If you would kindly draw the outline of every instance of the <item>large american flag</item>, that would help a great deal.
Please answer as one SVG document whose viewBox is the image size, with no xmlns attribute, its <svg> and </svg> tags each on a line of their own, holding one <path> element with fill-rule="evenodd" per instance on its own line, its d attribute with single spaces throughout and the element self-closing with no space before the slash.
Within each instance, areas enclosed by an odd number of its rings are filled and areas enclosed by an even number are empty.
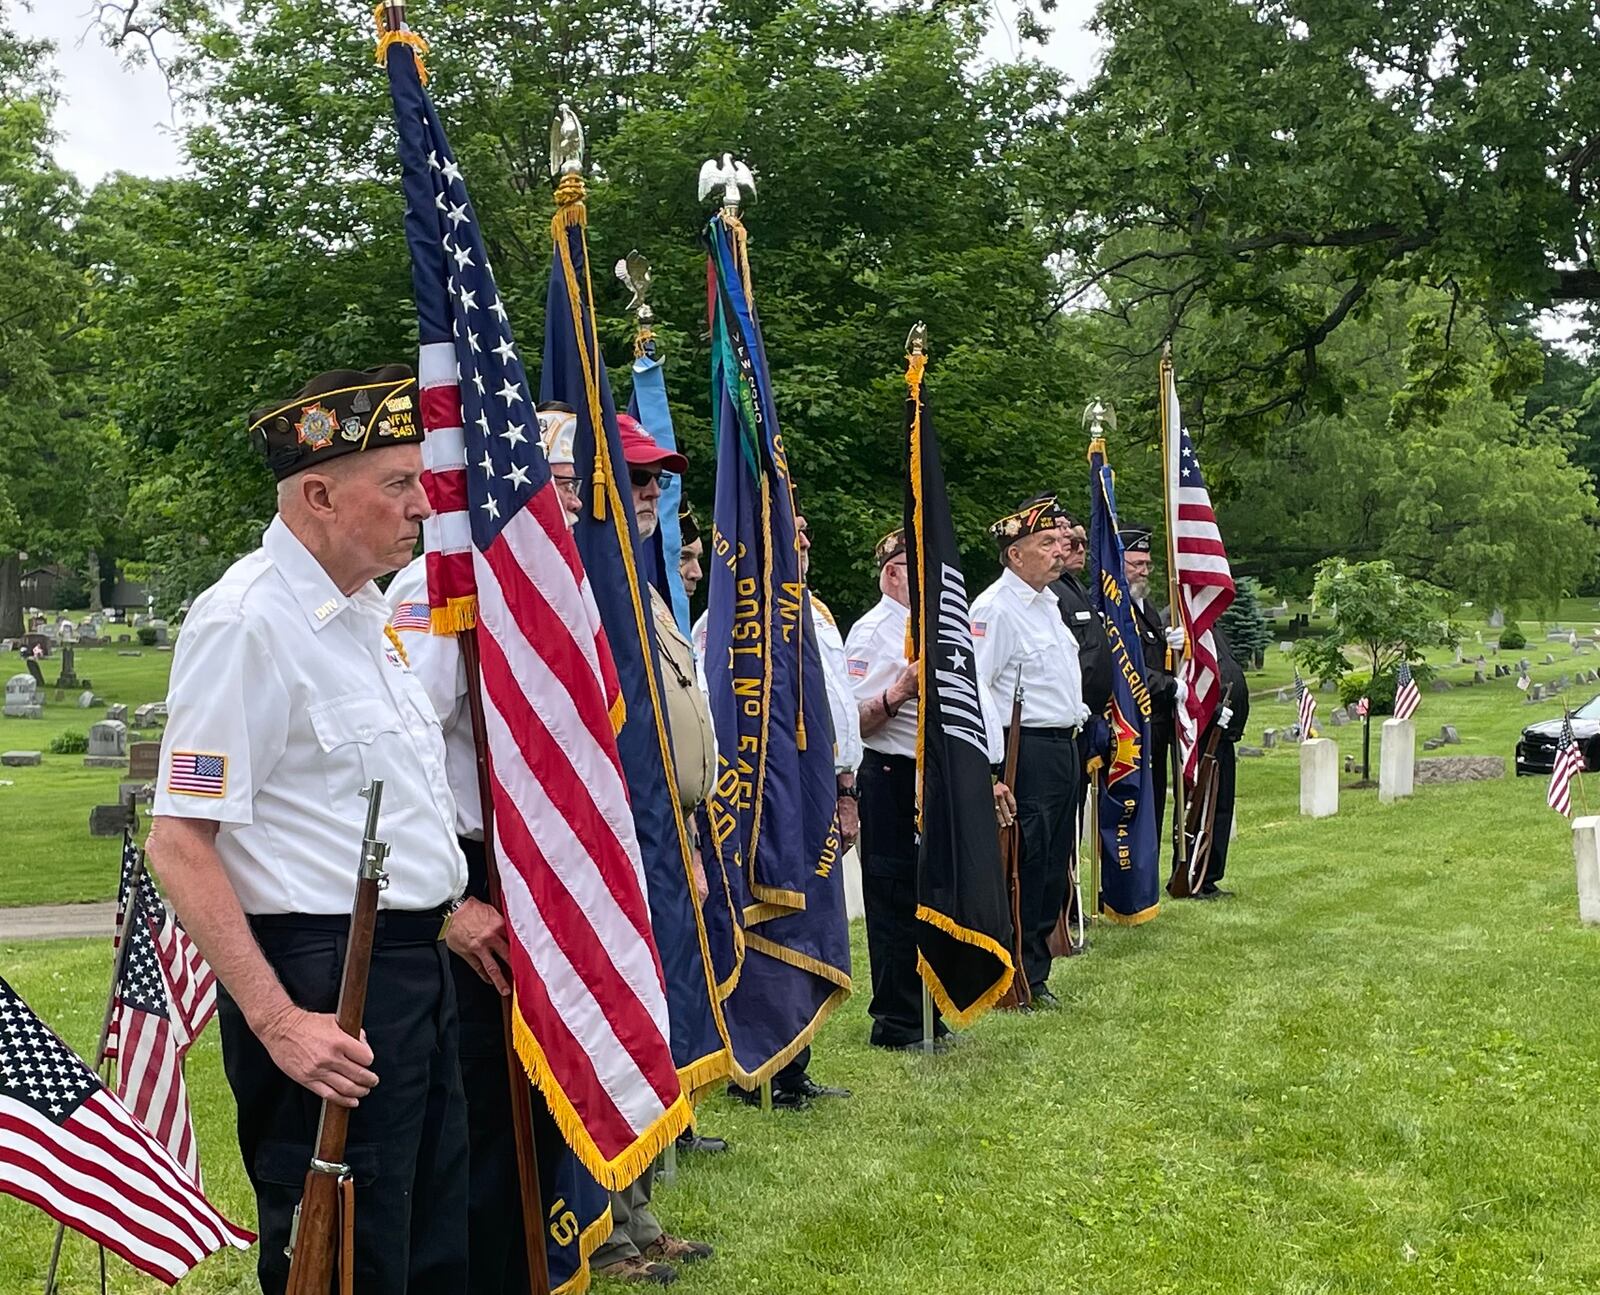
<svg viewBox="0 0 1600 1295">
<path fill-rule="evenodd" d="M 248 1249 L 254 1235 L 234 1226 L 211 1206 L 182 1165 L 105 1087 L 93 1071 L 36 1016 L 6 982 L 0 978 L 0 1190 L 37 1206 L 61 1223 L 87 1235 L 143 1271 L 171 1286 L 209 1255 L 225 1246 Z"/>
<path fill-rule="evenodd" d="M 117 915 L 118 932 L 129 901 L 137 906 L 117 983 L 105 1054 L 117 1061 L 116 1092 L 133 1115 L 161 1141 L 198 1184 L 199 1162 L 183 1071 L 185 1055 L 216 1011 L 216 980 L 207 961 L 161 902 L 131 834 L 125 834 Z"/>
<path fill-rule="evenodd" d="M 1547 805 L 1566 817 L 1571 815 L 1571 790 L 1574 782 L 1584 770 L 1584 759 L 1577 742 L 1571 723 L 1570 712 L 1564 712 L 1561 732 L 1558 740 L 1550 783 L 1547 794 Z"/>
<path fill-rule="evenodd" d="M 1220 703 L 1220 673 L 1214 625 L 1235 598 L 1235 587 L 1225 547 L 1192 441 L 1183 423 L 1174 379 L 1166 369 L 1167 470 L 1178 603 L 1188 644 L 1178 675 L 1187 688 L 1184 706 L 1178 717 L 1178 740 L 1185 784 L 1193 785 L 1198 770 L 1199 740 Z"/>
<path fill-rule="evenodd" d="M 1420 693 L 1408 662 L 1401 662 L 1397 671 L 1395 696 L 1393 714 L 1395 718 L 1404 719 L 1411 717 L 1420 706 Z"/>
<path fill-rule="evenodd" d="M 619 1189 L 634 1179 L 663 1142 L 664 1116 L 682 1096 L 670 1049 L 666 997 L 645 896 L 642 862 L 614 736 L 622 718 L 621 692 L 599 614 L 542 452 L 529 386 L 456 159 L 418 76 L 412 49 L 396 43 L 387 52 L 407 204 L 406 220 L 421 341 L 419 378 L 426 489 L 436 514 L 423 527 L 434 631 L 475 626 L 492 793 L 492 842 L 499 867 L 514 977 L 514 1035 L 519 1053 L 580 1159 L 603 1185 Z"/>
</svg>

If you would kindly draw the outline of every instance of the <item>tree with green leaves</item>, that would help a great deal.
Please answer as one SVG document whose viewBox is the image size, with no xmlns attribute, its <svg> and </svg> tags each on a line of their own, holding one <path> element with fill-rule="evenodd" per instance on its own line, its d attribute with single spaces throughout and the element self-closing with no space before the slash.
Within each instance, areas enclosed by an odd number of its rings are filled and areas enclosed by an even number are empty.
<svg viewBox="0 0 1600 1295">
<path fill-rule="evenodd" d="M 1328 610 L 1331 624 L 1324 634 L 1300 640 L 1294 652 L 1299 669 L 1322 680 L 1340 681 L 1352 667 L 1348 651 L 1354 650 L 1371 679 L 1376 679 L 1402 662 L 1420 659 L 1423 648 L 1453 641 L 1453 633 L 1441 616 L 1441 591 L 1427 584 L 1405 578 L 1387 561 L 1351 562 L 1334 557 L 1318 566 L 1314 588 L 1315 604 Z"/>
<path fill-rule="evenodd" d="M 1218 626 L 1225 637 L 1236 661 L 1247 670 L 1254 662 L 1257 654 L 1265 651 L 1272 639 L 1271 629 L 1260 604 L 1261 583 L 1249 576 L 1238 576 L 1235 580 L 1235 597 L 1218 621 Z"/>
</svg>

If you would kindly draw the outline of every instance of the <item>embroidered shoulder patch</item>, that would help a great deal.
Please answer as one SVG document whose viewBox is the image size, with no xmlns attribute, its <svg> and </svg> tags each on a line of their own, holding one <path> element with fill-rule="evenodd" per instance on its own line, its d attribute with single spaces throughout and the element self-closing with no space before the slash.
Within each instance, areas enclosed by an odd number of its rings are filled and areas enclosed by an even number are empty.
<svg viewBox="0 0 1600 1295">
<path fill-rule="evenodd" d="M 987 626 L 987 621 L 973 621 L 971 624 L 971 633 L 974 638 L 982 638 L 986 636 Z"/>
<path fill-rule="evenodd" d="M 221 754 L 185 751 L 174 751 L 170 759 L 167 789 L 175 794 L 212 798 L 222 798 L 226 792 L 227 757 Z"/>
<path fill-rule="evenodd" d="M 869 670 L 869 662 L 862 658 L 848 658 L 847 663 L 847 672 L 851 677 L 858 678 L 865 677 Z"/>
</svg>

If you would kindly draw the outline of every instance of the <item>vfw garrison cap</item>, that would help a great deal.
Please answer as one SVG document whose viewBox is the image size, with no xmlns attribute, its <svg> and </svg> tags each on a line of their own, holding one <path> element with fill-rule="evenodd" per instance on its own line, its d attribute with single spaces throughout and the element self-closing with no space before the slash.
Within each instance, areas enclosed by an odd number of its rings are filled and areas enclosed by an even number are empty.
<svg viewBox="0 0 1600 1295">
<path fill-rule="evenodd" d="M 262 405 L 249 415 L 249 436 L 278 480 L 351 453 L 422 442 L 423 431 L 418 414 L 417 384 L 410 366 L 389 365 L 369 370 L 333 370 L 309 380 L 296 395 Z"/>
</svg>

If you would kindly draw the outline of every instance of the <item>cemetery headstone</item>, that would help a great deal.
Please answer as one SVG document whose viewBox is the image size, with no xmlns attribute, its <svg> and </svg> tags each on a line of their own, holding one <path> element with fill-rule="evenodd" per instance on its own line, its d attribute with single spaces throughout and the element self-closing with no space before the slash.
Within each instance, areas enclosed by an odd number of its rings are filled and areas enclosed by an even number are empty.
<svg viewBox="0 0 1600 1295">
<path fill-rule="evenodd" d="M 1327 693 L 1336 693 L 1338 689 L 1337 683 L 1334 680 L 1330 679 L 1324 681 L 1321 686 L 1320 691 Z"/>
<path fill-rule="evenodd" d="M 86 768 L 121 768 L 127 766 L 127 726 L 120 721 L 102 720 L 91 726 L 88 736 L 88 752 L 83 760 Z"/>
<path fill-rule="evenodd" d="M 1236 748 L 1235 755 L 1240 758 L 1255 758 L 1264 756 L 1264 749 L 1252 746 L 1240 744 Z"/>
<path fill-rule="evenodd" d="M 1274 728 L 1266 728 L 1263 733 L 1263 749 L 1270 749 L 1276 747 L 1278 743 L 1279 731 Z"/>
<path fill-rule="evenodd" d="M 1347 725 L 1350 721 L 1350 716 L 1347 710 L 1343 707 L 1336 707 L 1330 713 L 1330 721 L 1332 725 L 1337 727 Z"/>
<path fill-rule="evenodd" d="M 81 709 L 88 709 L 95 705 L 97 699 L 91 690 L 85 690 L 80 693 L 76 703 L 77 707 Z"/>
<path fill-rule="evenodd" d="M 38 661 L 30 656 L 25 659 L 25 666 L 29 675 L 36 684 L 38 689 L 42 692 L 45 686 L 42 669 Z"/>
<path fill-rule="evenodd" d="M 1555 685 L 1557 691 L 1563 691 L 1567 689 L 1571 686 L 1571 682 L 1569 678 L 1566 674 L 1562 674 L 1558 679 Z"/>
<path fill-rule="evenodd" d="M 1440 693 L 1450 691 L 1453 685 L 1448 680 L 1442 679 L 1435 679 L 1430 686 L 1430 690 L 1436 693 Z"/>
<path fill-rule="evenodd" d="M 163 723 L 167 717 L 167 711 L 165 703 L 151 703 L 141 704 L 134 713 L 134 723 L 137 728 L 147 728 L 158 723 Z"/>
<path fill-rule="evenodd" d="M 126 722 L 128 717 L 128 709 L 126 704 L 115 704 L 107 707 L 106 719 Z"/>
<path fill-rule="evenodd" d="M 1290 701 L 1290 690 L 1287 687 L 1278 689 L 1275 695 L 1275 700 L 1280 703 Z"/>
<path fill-rule="evenodd" d="M 1425 750 L 1435 750 L 1445 745 L 1444 740 L 1438 737 L 1431 737 L 1424 740 L 1423 746 Z"/>
<path fill-rule="evenodd" d="M 1386 804 L 1411 795 L 1413 791 L 1413 768 L 1415 761 L 1415 719 L 1390 718 L 1383 721 L 1381 732 L 1379 783 L 1379 801 Z"/>
<path fill-rule="evenodd" d="M 42 764 L 42 754 L 38 751 L 29 751 L 17 750 L 0 753 L 0 766 L 9 767 L 25 767 L 38 766 Z"/>
<path fill-rule="evenodd" d="M 1475 669 L 1473 679 L 1473 684 L 1483 684 L 1487 682 L 1487 677 L 1484 669 L 1481 665 Z"/>
<path fill-rule="evenodd" d="M 161 743 L 154 741 L 135 741 L 128 746 L 129 764 L 129 779 L 152 781 L 159 775 Z"/>
<path fill-rule="evenodd" d="M 93 807 L 90 814 L 89 833 L 91 837 L 121 837 L 132 821 L 131 807 L 123 803 L 113 805 L 102 805 Z"/>
<path fill-rule="evenodd" d="M 151 621 L 150 625 L 156 632 L 156 646 L 166 645 L 170 643 L 168 624 L 165 620 L 157 618 Z"/>
<path fill-rule="evenodd" d="M 1504 627 L 1505 623 L 1505 616 L 1503 610 L 1497 607 L 1492 610 L 1487 621 L 1488 626 L 1492 629 L 1499 629 Z"/>
<path fill-rule="evenodd" d="M 1540 684 L 1532 684 L 1529 690 L 1529 701 L 1536 702 L 1544 700 L 1544 686 Z"/>
<path fill-rule="evenodd" d="M 1546 653 L 1543 659 L 1543 664 L 1553 664 L 1555 660 L 1553 654 Z"/>
<path fill-rule="evenodd" d="M 1442 725 L 1440 736 L 1444 744 L 1449 745 L 1460 744 L 1461 740 L 1456 726 L 1450 724 Z"/>
<path fill-rule="evenodd" d="M 39 683 L 31 674 L 17 674 L 7 680 L 3 712 L 5 718 L 42 719 L 41 691 Z"/>
<path fill-rule="evenodd" d="M 1583 816 L 1574 819 L 1572 825 L 1573 848 L 1576 871 L 1580 919 L 1584 925 L 1600 925 L 1600 816 Z"/>
<path fill-rule="evenodd" d="M 1338 809 L 1339 781 L 1337 744 L 1330 738 L 1307 739 L 1300 747 L 1300 811 L 1303 816 L 1318 818 L 1334 815 Z"/>
<path fill-rule="evenodd" d="M 1291 641 L 1280 641 L 1279 646 L 1280 651 L 1286 654 L 1291 654 L 1294 649 L 1294 643 Z"/>
</svg>

